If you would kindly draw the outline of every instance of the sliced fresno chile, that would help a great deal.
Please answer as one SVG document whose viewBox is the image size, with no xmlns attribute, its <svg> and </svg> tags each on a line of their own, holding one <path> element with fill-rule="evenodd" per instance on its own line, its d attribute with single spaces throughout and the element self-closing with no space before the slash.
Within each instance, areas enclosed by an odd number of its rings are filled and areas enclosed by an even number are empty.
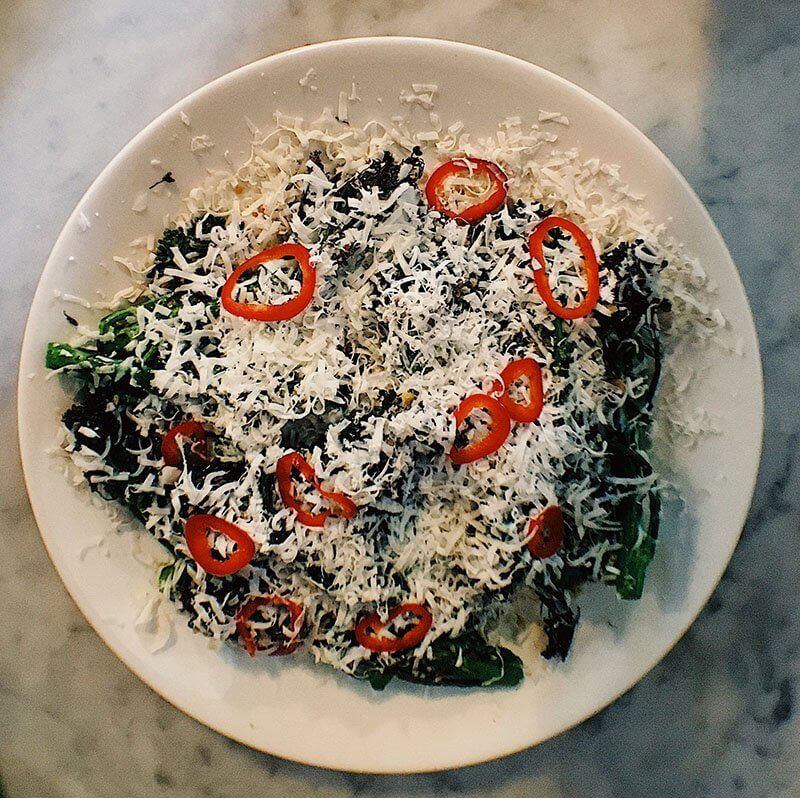
<svg viewBox="0 0 800 798">
<path fill-rule="evenodd" d="M 302 312 L 309 304 L 314 296 L 316 277 L 316 271 L 310 260 L 310 252 L 303 246 L 296 244 L 284 244 L 263 251 L 247 260 L 235 269 L 224 284 L 220 294 L 222 306 L 230 313 L 250 320 L 267 321 L 281 321 L 290 319 Z M 285 258 L 293 258 L 298 262 L 301 273 L 301 287 L 298 295 L 283 303 L 274 305 L 238 301 L 233 298 L 234 291 L 239 280 L 242 275 L 255 269 L 264 263 Z"/>
<path fill-rule="evenodd" d="M 425 196 L 430 207 L 451 218 L 470 223 L 475 222 L 498 209 L 506 199 L 508 178 L 498 165 L 490 161 L 466 157 L 460 157 L 447 162 L 438 167 L 430 176 L 425 187 Z M 452 197 L 453 191 L 447 184 L 454 177 L 462 177 L 489 178 L 489 195 L 457 211 L 450 206 L 447 200 Z"/>
<path fill-rule="evenodd" d="M 579 226 L 564 217 L 550 216 L 539 223 L 529 238 L 529 249 L 531 258 L 539 263 L 540 268 L 534 270 L 534 278 L 537 290 L 550 311 L 561 319 L 572 320 L 587 316 L 593 311 L 599 299 L 599 267 L 596 254 L 589 238 Z M 554 297 L 549 285 L 546 261 L 543 249 L 543 242 L 553 228 L 559 228 L 571 234 L 579 248 L 583 257 L 582 266 L 586 282 L 586 292 L 582 301 L 577 305 L 569 307 L 560 304 Z"/>
<path fill-rule="evenodd" d="M 536 559 L 545 559 L 551 557 L 561 548 L 564 538 L 564 520 L 562 510 L 556 505 L 549 505 L 541 513 L 531 520 L 528 528 L 527 545 L 530 552 Z"/>
<path fill-rule="evenodd" d="M 279 459 L 276 468 L 276 474 L 279 493 L 283 503 L 286 507 L 294 510 L 299 521 L 307 526 L 322 527 L 330 515 L 343 518 L 353 518 L 357 512 L 357 505 L 344 494 L 323 489 L 312 465 L 305 460 L 298 452 L 290 452 Z M 319 494 L 336 505 L 335 510 L 324 510 L 318 513 L 312 513 L 304 509 L 297 497 L 295 492 L 294 477 L 295 472 L 311 483 Z"/>
<path fill-rule="evenodd" d="M 245 648 L 250 656 L 255 656 L 260 650 L 256 630 L 251 627 L 252 617 L 261 607 L 272 606 L 285 608 L 289 612 L 287 642 L 279 645 L 268 651 L 271 656 L 279 656 L 291 654 L 300 644 L 300 634 L 304 620 L 304 610 L 301 605 L 290 599 L 275 595 L 252 598 L 243 605 L 236 616 L 235 621 L 238 632 Z"/>
<path fill-rule="evenodd" d="M 404 603 L 392 609 L 383 621 L 377 612 L 364 617 L 358 623 L 355 630 L 355 637 L 360 645 L 372 651 L 388 653 L 400 652 L 417 646 L 424 638 L 432 626 L 432 616 L 429 610 L 423 605 L 419 603 Z M 395 637 L 384 636 L 380 633 L 391 625 L 397 618 L 407 614 L 416 616 L 417 621 L 400 635 Z"/>
<path fill-rule="evenodd" d="M 543 407 L 544 397 L 542 374 L 539 364 L 531 358 L 525 358 L 510 362 L 503 370 L 500 375 L 502 382 L 495 382 L 494 391 L 499 394 L 498 399 L 508 412 L 512 420 L 521 423 L 530 423 L 537 420 Z M 524 404 L 513 400 L 509 394 L 509 387 L 521 377 L 527 380 L 529 397 L 528 402 Z"/>
<path fill-rule="evenodd" d="M 206 431 L 200 422 L 193 420 L 189 420 L 176 425 L 163 435 L 161 447 L 162 458 L 167 466 L 180 467 L 183 461 L 183 449 L 184 441 L 191 441 L 189 453 L 199 459 L 208 460 L 207 439 Z"/>
<path fill-rule="evenodd" d="M 452 462 L 458 465 L 469 463 L 491 454 L 499 449 L 508 437 L 511 425 L 509 412 L 498 400 L 485 394 L 478 393 L 468 397 L 461 402 L 455 412 L 456 431 L 458 436 L 458 429 L 468 416 L 474 411 L 480 409 L 486 411 L 490 418 L 489 427 L 484 436 L 472 442 L 462 446 L 454 445 L 450 451 L 449 456 Z"/>
<path fill-rule="evenodd" d="M 250 563 L 255 554 L 255 544 L 246 532 L 234 524 L 222 518 L 211 515 L 198 514 L 189 517 L 185 524 L 184 534 L 188 549 L 194 560 L 208 573 L 215 576 L 225 576 L 235 573 Z M 235 548 L 223 559 L 212 547 L 208 534 L 221 534 L 235 543 Z"/>
</svg>

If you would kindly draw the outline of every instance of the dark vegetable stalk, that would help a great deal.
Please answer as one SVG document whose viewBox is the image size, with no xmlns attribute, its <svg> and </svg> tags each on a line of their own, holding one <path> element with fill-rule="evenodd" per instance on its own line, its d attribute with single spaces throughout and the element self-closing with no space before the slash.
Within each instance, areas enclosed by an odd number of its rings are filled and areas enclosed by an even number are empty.
<svg viewBox="0 0 800 798">
<path fill-rule="evenodd" d="M 662 356 L 658 313 L 660 302 L 655 293 L 654 284 L 659 268 L 643 261 L 635 253 L 642 242 L 618 246 L 603 258 L 603 265 L 617 276 L 615 293 L 618 310 L 609 317 L 602 317 L 599 325 L 607 378 L 641 378 L 647 387 L 640 396 L 629 396 L 601 434 L 608 443 L 608 456 L 606 460 L 606 476 L 618 479 L 646 481 L 653 473 L 647 454 L 653 417 L 653 401 L 660 374 Z M 639 599 L 642 594 L 646 570 L 655 553 L 661 509 L 660 498 L 655 488 L 643 490 L 630 483 L 618 487 L 609 511 L 619 526 L 618 542 L 621 546 L 614 563 L 619 570 L 616 585 L 619 596 L 624 599 Z"/>
<path fill-rule="evenodd" d="M 141 303 L 116 310 L 103 317 L 98 324 L 99 338 L 82 347 L 78 347 L 63 343 L 52 342 L 47 345 L 45 364 L 50 370 L 71 367 L 75 376 L 85 381 L 107 386 L 116 384 L 127 378 L 131 386 L 145 388 L 149 385 L 152 370 L 157 360 L 157 346 L 151 346 L 139 357 L 135 357 L 135 345 L 142 333 L 137 318 L 137 308 L 142 307 L 150 308 L 163 307 L 169 315 L 174 315 L 180 307 L 178 300 L 172 294 L 151 298 Z"/>
<path fill-rule="evenodd" d="M 513 686 L 522 681 L 524 674 L 521 660 L 511 650 L 490 644 L 475 631 L 462 634 L 455 638 L 441 637 L 434 641 L 430 649 L 432 656 L 415 661 L 413 657 L 400 655 L 389 666 L 377 661 L 363 662 L 355 674 L 356 678 L 368 680 L 374 689 L 381 690 L 395 677 L 405 681 L 429 685 L 463 687 Z"/>
</svg>

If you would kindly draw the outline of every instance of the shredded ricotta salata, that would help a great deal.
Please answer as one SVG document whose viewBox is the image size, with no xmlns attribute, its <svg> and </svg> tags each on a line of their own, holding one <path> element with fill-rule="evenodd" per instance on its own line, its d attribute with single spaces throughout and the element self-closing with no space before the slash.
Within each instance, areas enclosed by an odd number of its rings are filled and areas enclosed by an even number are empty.
<svg viewBox="0 0 800 798">
<path fill-rule="evenodd" d="M 235 171 L 216 173 L 188 194 L 181 214 L 135 267 L 134 303 L 74 344 L 52 344 L 48 364 L 80 382 L 76 403 L 64 416 L 66 450 L 93 490 L 128 507 L 167 551 L 159 585 L 179 605 L 193 628 L 214 638 L 239 640 L 235 617 L 249 597 L 284 595 L 303 607 L 302 647 L 318 661 L 381 685 L 383 676 L 456 684 L 508 683 L 513 654 L 489 640 L 513 594 L 528 590 L 530 622 L 542 622 L 549 638 L 545 656 L 566 656 L 578 618 L 577 590 L 587 581 L 605 582 L 635 599 L 656 539 L 659 483 L 648 454 L 653 420 L 691 427 L 674 397 L 684 383 L 679 354 L 725 322 L 709 310 L 704 275 L 623 183 L 616 167 L 554 148 L 554 135 L 517 118 L 503 120 L 493 135 L 482 139 L 430 112 L 430 128 L 412 130 L 403 122 L 350 125 L 344 96 L 337 117 L 328 111 L 311 123 L 277 114 L 274 130 L 256 136 L 249 159 Z M 453 410 L 471 393 L 489 393 L 507 363 L 525 357 L 536 359 L 543 373 L 545 404 L 535 424 L 516 424 L 497 453 L 456 467 L 447 456 L 456 438 Z M 566 322 L 554 317 L 535 289 L 527 237 L 551 213 L 570 218 L 586 232 L 599 258 L 600 300 L 591 316 Z M 220 289 L 235 267 L 249 257 L 285 241 L 307 247 L 316 271 L 316 294 L 305 312 L 286 322 L 253 322 L 220 308 Z M 508 176 L 508 198 L 501 208 L 471 225 L 448 218 L 425 204 L 424 180 L 441 162 L 460 156 L 488 159 Z M 301 451 L 327 489 L 348 495 L 359 507 L 355 518 L 329 517 L 322 528 L 307 527 L 281 502 L 275 483 L 276 463 L 288 451 Z M 184 523 L 192 512 L 218 516 L 240 526 L 256 544 L 253 562 L 231 576 L 211 577 L 194 561 L 185 542 Z M 421 643 L 402 655 L 369 651 L 352 636 L 361 617 L 411 601 L 429 609 L 433 623 Z M 275 261 L 252 273 L 238 288 L 240 297 L 278 305 L 299 293 L 300 275 L 285 261 Z M 180 468 L 163 464 L 161 436 L 186 418 L 200 421 L 209 434 L 209 459 Z M 569 236 L 561 236 L 550 251 L 549 283 L 564 304 L 579 302 L 584 283 L 580 251 Z M 563 508 L 566 524 L 565 545 L 554 556 L 538 560 L 527 547 L 529 520 L 551 504 Z M 279 638 L 287 633 L 285 612 L 276 606 L 265 609 L 254 631 Z M 430 108 L 436 87 L 424 85 L 403 99 Z M 326 506 L 322 496 L 309 489 L 301 497 L 313 511 Z M 214 542 L 220 557 L 230 552 L 231 541 L 220 535 Z M 192 149 L 212 147 L 209 137 L 195 136 Z M 483 422 L 478 415 L 469 434 L 480 436 Z M 549 111 L 538 120 L 567 122 Z M 476 661 L 498 665 L 481 672 Z M 657 383 L 664 402 L 652 400 Z"/>
</svg>

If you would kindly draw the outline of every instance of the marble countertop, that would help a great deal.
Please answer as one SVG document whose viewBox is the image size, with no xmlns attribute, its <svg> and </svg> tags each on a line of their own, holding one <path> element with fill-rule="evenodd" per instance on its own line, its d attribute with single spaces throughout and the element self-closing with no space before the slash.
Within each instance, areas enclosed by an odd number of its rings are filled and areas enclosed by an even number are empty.
<svg viewBox="0 0 800 798">
<path fill-rule="evenodd" d="M 0 333 L 5 356 L 0 363 L 0 430 L 5 441 L 16 441 L 15 367 L 25 317 L 40 270 L 64 221 L 98 171 L 150 119 L 190 91 L 224 72 L 272 52 L 314 41 L 364 34 L 414 34 L 464 40 L 515 54 L 560 73 L 609 102 L 653 138 L 686 175 L 717 221 L 743 276 L 762 340 L 767 396 L 765 451 L 756 499 L 743 538 L 727 574 L 705 611 L 675 650 L 641 684 L 596 718 L 534 750 L 477 768 L 409 778 L 344 775 L 286 763 L 230 742 L 178 712 L 131 675 L 87 625 L 60 584 L 40 541 L 26 497 L 15 442 L 0 464 L 0 533 L 4 553 L 0 575 L 0 798 L 119 796 L 447 795 L 548 798 L 800 796 L 800 715 L 796 711 L 800 649 L 800 470 L 798 466 L 800 371 L 800 158 L 800 6 L 792 0 L 751 3 L 740 0 L 586 0 L 582 4 L 561 0 L 243 0 L 234 4 L 203 0 L 69 0 L 5 0 L 0 5 L 0 172 L 2 176 Z"/>
</svg>

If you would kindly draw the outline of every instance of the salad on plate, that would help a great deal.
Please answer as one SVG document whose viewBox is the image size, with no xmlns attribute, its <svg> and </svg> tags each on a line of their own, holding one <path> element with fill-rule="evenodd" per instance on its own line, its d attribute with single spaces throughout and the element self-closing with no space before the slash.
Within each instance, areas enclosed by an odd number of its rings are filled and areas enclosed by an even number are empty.
<svg viewBox="0 0 800 798">
<path fill-rule="evenodd" d="M 430 114 L 431 130 L 371 123 L 358 128 L 327 112 L 311 123 L 278 115 L 274 130 L 256 136 L 249 159 L 239 169 L 215 172 L 186 196 L 184 210 L 158 237 L 138 242 L 139 261 L 127 260 L 134 281 L 125 298 L 93 327 L 66 315 L 76 328 L 70 340 L 50 343 L 45 364 L 67 380 L 75 402 L 63 413 L 63 452 L 94 494 L 126 509 L 165 549 L 155 580 L 197 632 L 241 646 L 252 656 L 303 654 L 382 689 L 393 677 L 423 684 L 473 687 L 519 683 L 531 625 L 543 630 L 541 654 L 552 661 L 567 658 L 579 620 L 581 587 L 602 582 L 624 599 L 639 599 L 657 543 L 662 482 L 653 465 L 652 440 L 658 423 L 688 425 L 673 400 L 681 383 L 675 365 L 684 342 L 710 335 L 715 323 L 703 301 L 703 273 L 645 210 L 611 166 L 552 148 L 553 135 L 516 117 L 502 121 L 494 135 L 481 139 Z"/>
</svg>

